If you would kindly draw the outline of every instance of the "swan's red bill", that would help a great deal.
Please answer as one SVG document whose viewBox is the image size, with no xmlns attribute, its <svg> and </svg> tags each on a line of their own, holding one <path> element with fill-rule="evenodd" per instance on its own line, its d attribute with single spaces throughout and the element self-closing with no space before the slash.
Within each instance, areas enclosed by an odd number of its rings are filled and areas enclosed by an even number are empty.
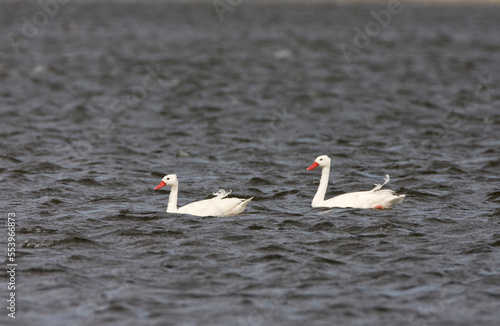
<svg viewBox="0 0 500 326">
<path fill-rule="evenodd" d="M 312 170 L 319 166 L 320 165 L 316 162 L 315 161 L 312 165 L 307 168 L 308 171 Z"/>
<path fill-rule="evenodd" d="M 162 182 L 153 189 L 157 190 L 167 185 L 166 184 L 164 181 L 160 181 Z"/>
</svg>

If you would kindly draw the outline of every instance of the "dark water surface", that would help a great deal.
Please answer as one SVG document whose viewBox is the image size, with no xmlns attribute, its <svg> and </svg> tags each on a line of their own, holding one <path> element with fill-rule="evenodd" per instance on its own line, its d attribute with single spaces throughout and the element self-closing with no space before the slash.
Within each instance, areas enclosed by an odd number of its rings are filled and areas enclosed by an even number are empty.
<svg viewBox="0 0 500 326">
<path fill-rule="evenodd" d="M 118 2 L 70 2 L 45 13 L 36 1 L 3 1 L 0 6 L 1 201 L 1 266 L 7 266 L 7 214 L 16 215 L 16 320 L 7 317 L 8 273 L 0 273 L 1 325 L 498 325 L 500 314 L 500 6 L 440 5 L 428 7 L 407 3 L 379 25 L 369 11 L 387 10 L 387 2 L 360 4 L 339 3 L 261 4 L 244 1 L 219 15 L 212 3 Z M 319 171 L 305 171 L 317 155 L 329 154 L 333 162 L 329 196 L 349 191 L 367 190 L 390 173 L 390 188 L 408 196 L 391 210 L 313 209 L 309 206 L 318 185 Z M 207 218 L 165 214 L 169 189 L 153 191 L 163 175 L 176 172 L 180 180 L 180 204 L 210 197 L 218 188 L 232 189 L 234 197 L 255 197 L 243 215 L 225 218 Z M 371 38 L 356 34 L 368 27 Z M 340 46 L 350 49 L 349 64 Z"/>
</svg>

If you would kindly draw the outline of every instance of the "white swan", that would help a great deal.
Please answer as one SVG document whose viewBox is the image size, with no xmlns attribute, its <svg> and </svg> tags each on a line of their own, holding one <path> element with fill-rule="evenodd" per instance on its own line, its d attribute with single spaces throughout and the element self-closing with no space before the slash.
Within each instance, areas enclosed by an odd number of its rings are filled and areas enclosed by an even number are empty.
<svg viewBox="0 0 500 326">
<path fill-rule="evenodd" d="M 326 155 L 322 155 L 317 157 L 312 165 L 306 169 L 309 171 L 317 167 L 322 167 L 322 173 L 318 190 L 312 201 L 312 207 L 338 207 L 385 209 L 389 208 L 394 204 L 403 201 L 405 195 L 394 194 L 393 190 L 385 189 L 380 189 L 389 182 L 389 176 L 387 173 L 385 181 L 383 184 L 375 184 L 375 186 L 372 190 L 348 193 L 337 196 L 327 200 L 324 200 L 328 184 L 331 164 L 331 159 Z"/>
<path fill-rule="evenodd" d="M 214 192 L 215 197 L 210 199 L 203 200 L 190 203 L 180 208 L 177 208 L 178 188 L 178 184 L 177 175 L 173 174 L 165 176 L 162 180 L 159 185 L 153 189 L 157 190 L 165 186 L 171 186 L 171 190 L 169 198 L 166 212 L 171 213 L 188 214 L 198 216 L 219 216 L 217 217 L 236 215 L 244 211 L 249 202 L 253 199 L 253 197 L 248 199 L 232 198 L 226 198 L 231 192 L 227 192 L 222 189 L 215 193 Z"/>
</svg>

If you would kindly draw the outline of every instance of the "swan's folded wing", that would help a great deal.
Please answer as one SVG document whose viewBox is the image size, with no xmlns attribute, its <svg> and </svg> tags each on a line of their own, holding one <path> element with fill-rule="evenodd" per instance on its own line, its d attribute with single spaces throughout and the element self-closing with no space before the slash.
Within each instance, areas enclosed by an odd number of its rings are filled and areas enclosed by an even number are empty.
<svg viewBox="0 0 500 326">
<path fill-rule="evenodd" d="M 199 216 L 217 216 L 214 213 L 213 208 L 214 204 L 210 202 L 217 198 L 212 198 L 214 199 L 209 199 L 193 202 L 179 208 L 177 212 L 183 214 L 187 214 Z"/>
<path fill-rule="evenodd" d="M 362 191 L 358 192 L 355 192 L 343 194 L 324 201 L 325 207 L 331 207 L 352 208 L 371 208 L 371 203 L 367 201 L 367 196 L 366 198 L 367 193 L 373 193 L 370 191 Z"/>
</svg>

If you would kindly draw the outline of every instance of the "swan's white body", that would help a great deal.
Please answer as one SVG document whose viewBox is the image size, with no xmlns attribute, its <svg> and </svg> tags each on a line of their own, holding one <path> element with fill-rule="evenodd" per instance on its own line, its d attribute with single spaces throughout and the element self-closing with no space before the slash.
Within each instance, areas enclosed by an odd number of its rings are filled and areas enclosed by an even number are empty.
<svg viewBox="0 0 500 326">
<path fill-rule="evenodd" d="M 325 196 L 329 179 L 331 161 L 329 157 L 325 155 L 323 155 L 316 158 L 315 162 L 306 170 L 311 170 L 317 167 L 322 167 L 322 172 L 320 182 L 317 192 L 312 201 L 311 207 L 317 207 L 366 208 L 385 209 L 389 208 L 394 204 L 403 201 L 405 195 L 394 194 L 394 191 L 387 189 L 380 189 L 389 182 L 389 175 L 387 175 L 384 184 L 376 184 L 372 190 L 347 193 L 325 200 Z"/>
<path fill-rule="evenodd" d="M 248 204 L 254 197 L 248 199 L 232 198 L 226 198 L 230 194 L 221 189 L 216 193 L 214 198 L 193 202 L 177 209 L 178 189 L 178 182 L 176 174 L 172 174 L 164 177 L 159 185 L 155 187 L 155 191 L 165 186 L 171 186 L 171 190 L 169 198 L 166 212 L 169 213 L 188 214 L 198 216 L 219 216 L 217 217 L 236 215 L 243 212 Z"/>
</svg>

